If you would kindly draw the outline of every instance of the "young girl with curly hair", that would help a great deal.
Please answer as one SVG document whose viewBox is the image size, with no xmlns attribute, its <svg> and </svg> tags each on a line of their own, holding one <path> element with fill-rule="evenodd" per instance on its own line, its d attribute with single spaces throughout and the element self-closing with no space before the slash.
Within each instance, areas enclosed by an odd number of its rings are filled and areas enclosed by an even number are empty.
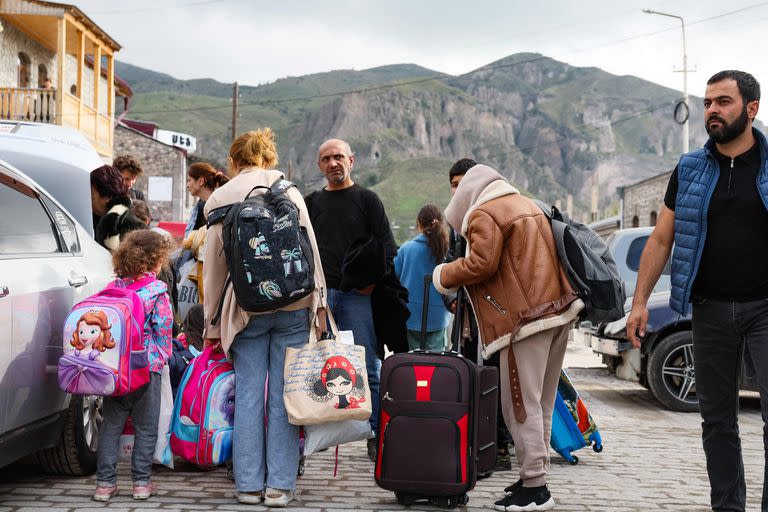
<svg viewBox="0 0 768 512">
<path fill-rule="evenodd" d="M 143 328 L 145 345 L 148 349 L 149 359 L 150 381 L 147 385 L 126 395 L 113 397 L 109 396 L 103 398 L 103 422 L 100 433 L 97 458 L 97 487 L 92 499 L 99 501 L 107 501 L 118 493 L 116 468 L 119 450 L 119 438 L 127 417 L 131 416 L 135 430 L 135 437 L 132 458 L 133 499 L 144 500 L 157 493 L 157 486 L 150 480 L 153 455 L 157 438 L 157 427 L 159 419 L 161 373 L 171 354 L 172 348 L 172 327 L 173 317 L 168 296 L 166 284 L 156 278 L 157 273 L 167 264 L 171 243 L 166 237 L 153 231 L 144 229 L 128 233 L 113 254 L 113 265 L 115 273 L 118 277 L 114 286 L 125 287 L 139 281 L 145 283 L 136 292 L 144 305 L 145 321 Z"/>
</svg>

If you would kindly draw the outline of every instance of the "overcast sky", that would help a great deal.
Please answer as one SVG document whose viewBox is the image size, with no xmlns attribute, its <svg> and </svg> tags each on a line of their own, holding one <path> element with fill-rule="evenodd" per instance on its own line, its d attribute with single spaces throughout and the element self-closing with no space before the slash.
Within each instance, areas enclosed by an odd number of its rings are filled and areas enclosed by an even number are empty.
<svg viewBox="0 0 768 512">
<path fill-rule="evenodd" d="M 520 52 L 537 52 L 576 66 L 594 66 L 616 74 L 632 74 L 682 91 L 683 75 L 672 70 L 682 68 L 682 39 L 679 20 L 641 12 L 644 7 L 679 15 L 685 18 L 689 69 L 689 94 L 703 95 L 706 79 L 720 69 L 744 69 L 768 85 L 768 64 L 764 42 L 768 33 L 768 1 L 736 0 L 729 2 L 705 0 L 538 0 L 376 0 L 131 0 L 84 0 L 73 2 L 124 47 L 117 59 L 179 78 L 213 78 L 220 81 L 256 85 L 283 77 L 341 69 L 361 69 L 395 63 L 412 63 L 451 74 L 461 74 L 508 55 Z"/>
</svg>

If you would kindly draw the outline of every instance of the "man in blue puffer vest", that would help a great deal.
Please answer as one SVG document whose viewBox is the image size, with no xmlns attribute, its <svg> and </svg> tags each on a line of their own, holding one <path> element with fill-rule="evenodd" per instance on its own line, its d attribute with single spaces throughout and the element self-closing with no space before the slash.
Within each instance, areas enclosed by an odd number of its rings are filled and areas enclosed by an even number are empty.
<svg viewBox="0 0 768 512">
<path fill-rule="evenodd" d="M 706 130 L 710 137 L 703 149 L 683 154 L 671 177 L 657 224 L 642 254 L 632 309 L 627 324 L 627 334 L 634 347 L 639 347 L 648 319 L 647 300 L 664 267 L 673 246 L 671 308 L 683 315 L 692 303 L 693 340 L 696 392 L 703 421 L 703 443 L 710 483 L 712 509 L 718 511 L 745 511 L 746 489 L 738 427 L 738 405 L 739 378 L 744 351 L 748 350 L 756 366 L 764 421 L 768 414 L 768 143 L 763 134 L 751 126 L 759 109 L 760 85 L 751 74 L 739 71 L 721 71 L 708 80 L 704 101 Z M 761 511 L 768 511 L 768 486 L 764 486 Z M 764 444 L 768 449 L 768 430 L 764 430 Z"/>
</svg>

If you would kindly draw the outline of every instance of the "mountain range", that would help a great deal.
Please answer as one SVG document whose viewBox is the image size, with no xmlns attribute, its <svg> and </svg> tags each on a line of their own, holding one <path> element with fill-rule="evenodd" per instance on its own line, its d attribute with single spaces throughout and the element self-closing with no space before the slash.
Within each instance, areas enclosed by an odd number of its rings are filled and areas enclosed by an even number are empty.
<svg viewBox="0 0 768 512">
<path fill-rule="evenodd" d="M 618 197 L 615 189 L 673 168 L 682 148 L 681 129 L 673 117 L 673 110 L 682 93 L 632 76 L 616 76 L 594 67 L 575 67 L 539 54 L 518 53 L 456 77 L 411 64 L 392 65 L 363 70 L 343 70 L 286 78 L 258 86 L 240 86 L 238 132 L 268 125 L 275 130 L 281 167 L 306 192 L 323 185 L 316 163 L 316 149 L 322 141 L 333 136 L 349 141 L 357 158 L 352 177 L 380 194 L 400 242 L 410 237 L 417 211 L 427 201 L 444 207 L 449 200 L 448 169 L 457 158 L 468 157 L 493 166 L 521 190 L 553 203 L 573 195 L 575 217 L 587 218 L 592 187 L 597 185 L 601 213 L 615 213 Z M 223 167 L 231 137 L 232 85 L 210 79 L 178 80 L 169 75 L 118 62 L 115 70 L 135 91 L 126 117 L 156 122 L 160 127 L 194 135 L 198 141 L 197 157 Z M 690 97 L 690 143 L 693 148 L 706 141 L 700 98 Z"/>
</svg>

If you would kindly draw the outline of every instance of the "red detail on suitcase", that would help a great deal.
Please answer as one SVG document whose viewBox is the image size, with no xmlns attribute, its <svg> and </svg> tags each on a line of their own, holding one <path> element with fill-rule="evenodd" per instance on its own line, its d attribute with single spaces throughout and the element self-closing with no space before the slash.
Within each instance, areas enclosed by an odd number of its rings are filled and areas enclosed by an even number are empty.
<svg viewBox="0 0 768 512">
<path fill-rule="evenodd" d="M 413 368 L 416 380 L 416 401 L 429 401 L 431 393 L 431 381 L 435 370 L 435 366 L 414 366 Z"/>
<path fill-rule="evenodd" d="M 590 426 L 590 422 L 589 413 L 580 397 L 577 401 L 576 407 L 578 416 L 578 428 L 582 433 L 587 432 Z"/>
<path fill-rule="evenodd" d="M 382 459 L 383 451 L 383 445 L 384 433 L 386 430 L 387 425 L 391 419 L 389 414 L 382 410 L 381 410 L 379 430 L 377 441 L 377 453 L 375 475 L 376 480 L 381 478 Z"/>
<path fill-rule="evenodd" d="M 468 478 L 467 469 L 467 461 L 469 430 L 468 426 L 469 416 L 470 415 L 466 414 L 457 422 L 460 432 L 460 453 L 462 454 L 461 459 L 461 471 L 462 479 L 461 483 L 466 483 Z"/>
</svg>

